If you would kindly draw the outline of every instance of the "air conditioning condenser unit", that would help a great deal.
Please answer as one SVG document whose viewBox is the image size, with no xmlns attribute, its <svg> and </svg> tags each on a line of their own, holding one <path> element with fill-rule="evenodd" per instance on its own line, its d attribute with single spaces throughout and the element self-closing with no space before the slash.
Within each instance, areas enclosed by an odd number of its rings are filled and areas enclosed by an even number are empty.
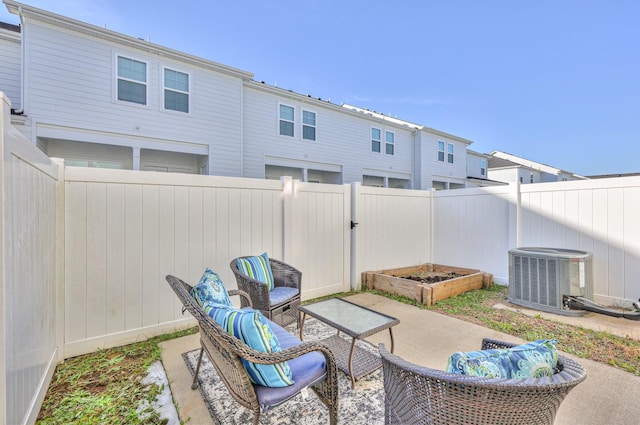
<svg viewBox="0 0 640 425">
<path fill-rule="evenodd" d="M 509 302 L 531 308 L 566 315 L 577 316 L 585 314 L 584 310 L 569 310 L 565 304 L 565 296 L 578 297 L 584 299 L 593 300 L 592 254 L 585 251 L 555 248 L 533 247 L 524 247 L 509 250 Z"/>
</svg>

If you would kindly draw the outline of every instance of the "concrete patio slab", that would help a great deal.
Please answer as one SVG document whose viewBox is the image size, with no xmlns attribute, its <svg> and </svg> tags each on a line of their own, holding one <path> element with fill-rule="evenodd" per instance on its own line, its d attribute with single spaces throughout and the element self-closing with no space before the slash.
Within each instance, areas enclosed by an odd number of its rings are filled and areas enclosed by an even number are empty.
<svg viewBox="0 0 640 425">
<path fill-rule="evenodd" d="M 434 368 L 445 369 L 448 357 L 454 352 L 479 349 L 483 337 L 519 343 L 520 339 L 467 322 L 405 304 L 374 294 L 364 293 L 348 297 L 349 300 L 400 319 L 400 324 L 393 328 L 396 354 L 409 361 Z M 568 355 L 578 361 L 587 369 L 588 377 L 568 395 L 557 414 L 556 425 L 602 425 L 607 424 L 634 425 L 640 422 L 640 404 L 637 399 L 640 392 L 640 378 L 606 365 Z M 163 350 L 162 359 L 181 420 L 189 424 L 207 425 L 213 422 L 198 390 L 190 390 L 192 378 L 182 358 L 181 353 L 200 347 L 197 334 L 161 343 Z M 388 332 L 382 332 L 366 339 L 376 345 L 383 342 L 389 348 L 390 341 Z M 639 321 L 632 324 L 621 322 L 622 330 L 617 330 L 615 321 L 608 330 L 615 329 L 612 333 L 638 331 L 633 325 L 640 327 Z M 589 327 L 593 319 L 575 324 Z"/>
</svg>

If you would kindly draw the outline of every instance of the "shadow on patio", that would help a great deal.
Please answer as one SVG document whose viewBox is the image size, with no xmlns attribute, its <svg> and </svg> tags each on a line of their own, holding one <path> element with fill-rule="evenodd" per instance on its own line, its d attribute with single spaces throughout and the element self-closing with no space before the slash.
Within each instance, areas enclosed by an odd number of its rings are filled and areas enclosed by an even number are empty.
<svg viewBox="0 0 640 425">
<path fill-rule="evenodd" d="M 452 352 L 478 350 L 484 337 L 519 343 L 523 341 L 518 338 L 437 313 L 408 305 L 368 292 L 347 297 L 351 301 L 400 319 L 400 324 L 394 327 L 395 353 L 404 359 L 417 364 L 444 370 L 449 356 Z M 610 423 L 636 425 L 640 416 L 640 407 L 636 398 L 640 391 L 640 377 L 599 363 L 565 354 L 584 366 L 588 374 L 587 379 L 572 390 L 559 409 L 555 424 L 568 424 L 598 425 Z M 199 348 L 198 334 L 161 343 L 163 350 L 162 359 L 169 380 L 175 403 L 178 407 L 181 420 L 186 423 L 201 424 L 215 423 L 212 419 L 199 391 L 190 390 L 192 377 L 181 354 Z M 639 338 L 638 324 L 613 320 L 596 316 L 597 324 L 593 326 L 594 321 L 590 316 L 573 324 Z M 375 346 L 382 342 L 389 348 L 389 333 L 381 332 L 366 339 Z M 261 416 L 261 423 L 280 423 L 275 416 L 277 408 Z M 367 421 L 367 425 L 385 422 L 381 415 L 375 422 Z M 627 327 L 617 331 L 618 326 Z M 559 321 L 564 317 L 554 316 Z M 237 409 L 243 409 L 238 404 Z"/>
</svg>

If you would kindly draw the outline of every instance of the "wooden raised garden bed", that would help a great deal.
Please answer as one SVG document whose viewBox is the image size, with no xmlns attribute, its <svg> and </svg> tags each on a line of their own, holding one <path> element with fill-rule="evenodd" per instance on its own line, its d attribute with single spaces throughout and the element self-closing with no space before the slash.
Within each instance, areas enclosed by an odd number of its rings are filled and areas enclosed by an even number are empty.
<svg viewBox="0 0 640 425">
<path fill-rule="evenodd" d="M 433 305 L 438 301 L 476 289 L 489 287 L 492 283 L 492 275 L 479 270 L 454 267 L 428 263 L 418 266 L 376 271 L 362 272 L 362 283 L 368 288 L 404 296 L 415 299 L 419 302 L 426 305 Z"/>
</svg>

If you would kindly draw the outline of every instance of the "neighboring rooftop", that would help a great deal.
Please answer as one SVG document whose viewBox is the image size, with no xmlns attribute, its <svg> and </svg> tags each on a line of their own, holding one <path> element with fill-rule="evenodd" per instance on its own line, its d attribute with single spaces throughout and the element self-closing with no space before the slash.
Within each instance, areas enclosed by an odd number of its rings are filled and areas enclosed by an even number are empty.
<svg viewBox="0 0 640 425">
<path fill-rule="evenodd" d="M 592 179 L 612 178 L 625 177 L 635 177 L 640 176 L 640 172 L 637 172 L 633 173 L 629 173 L 609 174 L 593 175 L 587 176 L 585 177 Z"/>
<path fill-rule="evenodd" d="M 16 32 L 19 33 L 21 32 L 21 28 L 19 25 L 15 25 L 3 22 L 0 21 L 0 29 L 3 29 Z"/>
<path fill-rule="evenodd" d="M 488 161 L 488 168 L 500 168 L 515 167 L 520 166 L 522 165 L 509 160 L 493 156 L 490 155 Z"/>
</svg>

